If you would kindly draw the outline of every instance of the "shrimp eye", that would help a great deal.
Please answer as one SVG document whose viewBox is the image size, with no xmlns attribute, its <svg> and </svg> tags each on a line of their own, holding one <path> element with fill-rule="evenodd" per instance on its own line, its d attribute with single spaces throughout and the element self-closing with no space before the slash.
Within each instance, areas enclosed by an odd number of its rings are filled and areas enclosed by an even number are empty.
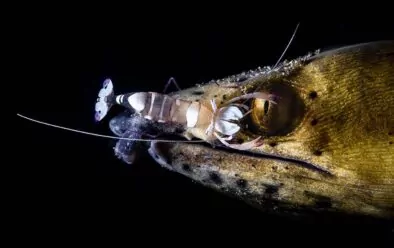
<svg viewBox="0 0 394 248">
<path fill-rule="evenodd" d="M 284 83 L 276 82 L 268 85 L 263 89 L 259 89 L 259 91 L 269 93 L 278 96 L 278 99 L 273 103 L 267 100 L 261 99 L 253 99 L 250 104 L 251 111 L 250 120 L 252 123 L 252 128 L 258 132 L 268 136 L 277 135 L 284 135 L 292 131 L 299 122 L 303 115 L 304 110 L 304 106 L 303 102 L 293 88 Z"/>
</svg>

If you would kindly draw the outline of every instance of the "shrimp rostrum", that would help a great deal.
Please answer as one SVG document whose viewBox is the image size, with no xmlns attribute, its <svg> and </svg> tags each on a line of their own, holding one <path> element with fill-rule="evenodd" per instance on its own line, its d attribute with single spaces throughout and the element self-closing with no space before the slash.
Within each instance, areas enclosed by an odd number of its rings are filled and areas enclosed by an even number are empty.
<svg viewBox="0 0 394 248">
<path fill-rule="evenodd" d="M 95 117 L 96 121 L 100 121 L 105 117 L 112 106 L 118 104 L 130 110 L 137 115 L 132 118 L 140 118 L 137 125 L 133 125 L 133 130 L 131 129 L 127 132 L 134 132 L 133 137 L 138 133 L 142 134 L 145 127 L 149 125 L 161 125 L 169 127 L 176 127 L 178 131 L 182 130 L 180 134 L 189 140 L 196 138 L 214 145 L 217 140 L 223 145 L 234 149 L 245 150 L 261 145 L 261 137 L 239 144 L 233 144 L 229 143 L 239 131 L 241 128 L 240 122 L 249 112 L 247 106 L 235 103 L 236 101 L 254 98 L 260 98 L 274 103 L 274 96 L 266 93 L 254 93 L 242 95 L 218 106 L 214 99 L 206 100 L 194 101 L 182 99 L 178 97 L 155 92 L 140 92 L 115 95 L 112 80 L 106 79 L 103 84 L 103 88 L 99 92 L 97 101 L 95 107 L 96 112 Z M 111 128 L 114 133 L 120 135 L 114 128 Z M 167 127 L 166 132 L 169 132 Z"/>
</svg>

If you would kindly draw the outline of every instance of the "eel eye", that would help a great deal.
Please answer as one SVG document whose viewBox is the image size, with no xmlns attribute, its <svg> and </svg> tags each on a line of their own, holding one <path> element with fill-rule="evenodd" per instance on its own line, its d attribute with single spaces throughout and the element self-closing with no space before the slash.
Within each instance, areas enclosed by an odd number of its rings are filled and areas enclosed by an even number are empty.
<svg viewBox="0 0 394 248">
<path fill-rule="evenodd" d="M 304 104 L 297 93 L 290 86 L 276 82 L 276 83 L 266 87 L 265 89 L 260 89 L 260 91 L 271 93 L 279 97 L 275 100 L 276 104 L 275 104 L 263 99 L 253 99 L 250 104 L 251 112 L 249 118 L 252 124 L 252 128 L 259 133 L 269 136 L 276 135 L 284 135 L 292 131 L 299 122 L 303 114 L 304 108 Z"/>
</svg>

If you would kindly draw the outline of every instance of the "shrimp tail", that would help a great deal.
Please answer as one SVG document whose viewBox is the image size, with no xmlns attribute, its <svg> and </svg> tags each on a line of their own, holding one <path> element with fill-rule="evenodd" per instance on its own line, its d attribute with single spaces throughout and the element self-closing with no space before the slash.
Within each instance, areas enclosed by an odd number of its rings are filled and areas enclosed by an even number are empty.
<svg viewBox="0 0 394 248">
<path fill-rule="evenodd" d="M 95 108 L 95 119 L 97 122 L 102 120 L 107 114 L 111 107 L 115 104 L 115 100 L 113 86 L 111 79 L 105 79 L 103 83 L 103 85 L 98 94 L 97 103 L 96 101 Z"/>
</svg>

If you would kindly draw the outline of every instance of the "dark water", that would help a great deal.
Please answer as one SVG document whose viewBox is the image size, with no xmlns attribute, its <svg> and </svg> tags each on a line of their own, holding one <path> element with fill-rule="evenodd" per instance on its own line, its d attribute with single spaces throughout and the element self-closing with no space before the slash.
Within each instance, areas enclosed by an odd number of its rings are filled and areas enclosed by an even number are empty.
<svg viewBox="0 0 394 248">
<path fill-rule="evenodd" d="M 394 227 L 391 222 L 347 217 L 334 219 L 329 216 L 305 220 L 291 220 L 262 213 L 234 199 L 221 195 L 192 182 L 187 178 L 162 169 L 146 154 L 142 154 L 137 163 L 131 166 L 122 163 L 113 156 L 113 141 L 100 138 L 90 137 L 38 125 L 17 118 L 18 136 L 15 145 L 10 146 L 16 153 L 12 158 L 15 163 L 7 166 L 17 167 L 23 186 L 21 212 L 29 230 L 39 228 L 35 225 L 39 222 L 44 233 L 70 225 L 70 229 L 80 233 L 97 228 L 101 230 L 121 229 L 128 235 L 144 232 L 150 234 L 153 240 L 156 233 L 169 232 L 177 241 L 181 236 L 190 240 L 212 237 L 230 241 L 234 239 L 255 240 L 261 245 L 273 240 L 278 243 L 289 241 L 293 243 L 317 245 L 328 242 L 339 243 L 339 237 L 344 238 L 348 241 L 362 243 L 367 239 L 379 243 L 386 243 L 393 234 Z M 256 18 L 245 22 L 227 21 L 204 23 L 198 18 L 199 24 L 179 19 L 173 20 L 167 16 L 150 24 L 149 20 L 130 17 L 111 24 L 104 19 L 100 22 L 86 21 L 72 24 L 72 18 L 68 21 L 49 19 L 41 21 L 29 29 L 29 38 L 23 42 L 27 57 L 23 62 L 30 67 L 21 73 L 28 78 L 16 86 L 17 112 L 31 117 L 69 127 L 109 134 L 108 119 L 99 124 L 94 123 L 94 105 L 97 92 L 106 77 L 112 77 L 116 92 L 141 91 L 161 91 L 169 78 L 174 77 L 182 88 L 237 73 L 260 66 L 275 64 L 287 43 L 297 23 L 287 22 L 276 23 L 271 20 L 269 26 Z M 319 48 L 332 48 L 344 45 L 383 39 L 394 39 L 393 23 L 321 23 L 315 21 L 302 23 L 286 57 L 293 58 Z M 61 231 L 59 235 L 67 237 L 67 232 Z M 110 117 L 121 110 L 115 108 Z M 136 227 L 138 231 L 130 231 L 130 227 Z M 219 234 L 222 229 L 228 236 Z M 311 241 L 314 236 L 318 241 Z"/>
</svg>

